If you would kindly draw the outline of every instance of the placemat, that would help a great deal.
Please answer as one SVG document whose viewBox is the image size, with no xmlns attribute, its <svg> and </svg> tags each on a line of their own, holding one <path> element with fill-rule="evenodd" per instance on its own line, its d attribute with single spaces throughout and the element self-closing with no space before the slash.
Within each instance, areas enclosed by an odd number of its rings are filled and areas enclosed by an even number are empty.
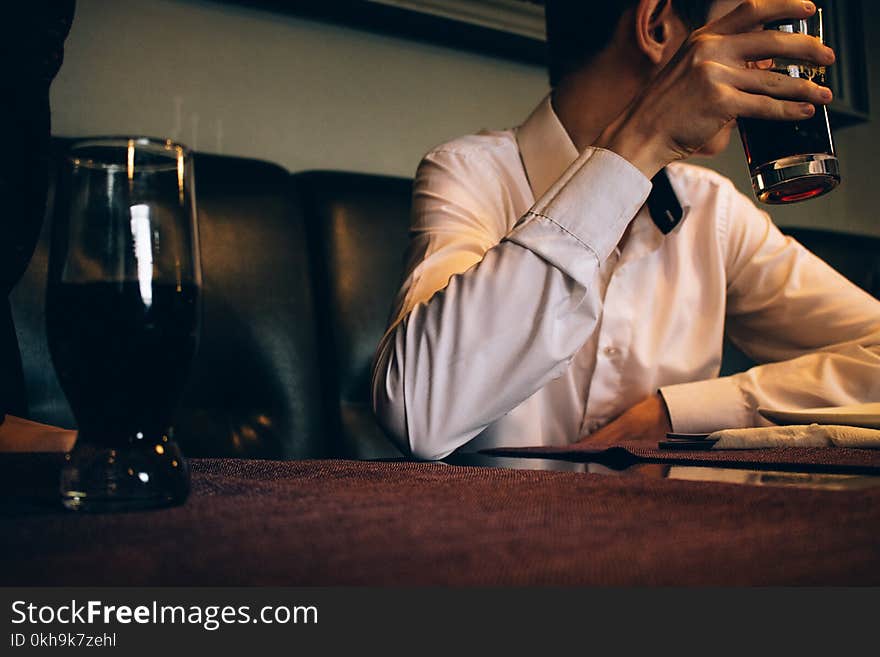
<svg viewBox="0 0 880 657">
<path fill-rule="evenodd" d="M 841 448 L 794 448 L 790 447 L 749 450 L 682 450 L 660 449 L 654 444 L 637 441 L 627 441 L 613 447 L 600 449 L 587 446 L 553 446 L 497 448 L 483 450 L 479 453 L 501 456 L 548 458 L 563 458 L 568 460 L 608 462 L 615 465 L 624 466 L 634 462 L 672 463 L 685 465 L 705 465 L 719 467 L 770 469 L 849 474 L 880 474 L 880 450 Z"/>
</svg>

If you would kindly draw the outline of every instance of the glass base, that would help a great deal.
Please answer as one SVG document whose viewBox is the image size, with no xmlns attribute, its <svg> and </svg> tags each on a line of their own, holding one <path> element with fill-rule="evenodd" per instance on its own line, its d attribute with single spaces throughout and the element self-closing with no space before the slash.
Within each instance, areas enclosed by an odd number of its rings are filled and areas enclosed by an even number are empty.
<svg viewBox="0 0 880 657">
<path fill-rule="evenodd" d="M 190 485 L 189 469 L 178 444 L 164 436 L 160 441 L 142 441 L 117 447 L 105 447 L 78 440 L 73 449 L 66 457 L 66 462 L 61 474 L 60 491 L 63 505 L 70 510 L 93 512 L 119 511 L 154 508 L 182 504 L 188 496 Z"/>
<path fill-rule="evenodd" d="M 811 154 L 782 158 L 759 167 L 752 172 L 752 184 L 757 198 L 762 202 L 769 204 L 788 204 L 815 198 L 833 190 L 840 182 L 838 161 L 835 156 L 824 154 Z"/>
</svg>

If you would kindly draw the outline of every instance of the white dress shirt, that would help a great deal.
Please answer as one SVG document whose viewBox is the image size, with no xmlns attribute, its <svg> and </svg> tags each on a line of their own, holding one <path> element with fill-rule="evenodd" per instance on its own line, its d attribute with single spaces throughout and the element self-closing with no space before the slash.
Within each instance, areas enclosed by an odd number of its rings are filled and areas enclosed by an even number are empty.
<svg viewBox="0 0 880 657">
<path fill-rule="evenodd" d="M 880 303 L 777 229 L 766 214 L 722 176 L 704 168 L 678 163 L 666 167 L 671 185 L 684 209 L 684 219 L 664 236 L 644 206 L 653 184 L 623 157 L 599 148 L 579 154 L 546 98 L 520 128 L 463 137 L 434 149 L 423 160 L 415 177 L 411 237 L 405 278 L 396 300 L 390 326 L 379 347 L 373 369 L 373 406 L 379 421 L 402 450 L 424 459 L 438 459 L 467 444 L 467 451 L 496 446 L 566 445 L 585 437 L 658 389 L 665 399 L 675 432 L 701 432 L 762 424 L 757 407 L 808 408 L 880 400 Z M 762 365 L 740 374 L 718 378 L 725 329 L 731 340 Z"/>
</svg>

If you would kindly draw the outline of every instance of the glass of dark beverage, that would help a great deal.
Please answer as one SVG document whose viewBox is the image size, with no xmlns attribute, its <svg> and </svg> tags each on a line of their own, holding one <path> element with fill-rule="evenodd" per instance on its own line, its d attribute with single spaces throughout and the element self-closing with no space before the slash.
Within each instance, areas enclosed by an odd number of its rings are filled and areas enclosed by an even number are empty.
<svg viewBox="0 0 880 657">
<path fill-rule="evenodd" d="M 155 507 L 183 503 L 189 492 L 189 468 L 174 437 L 171 423 L 197 346 L 200 324 L 200 271 L 192 159 L 186 147 L 169 141 L 140 138 L 93 138 L 73 144 L 57 186 L 47 289 L 47 332 L 52 360 L 78 425 L 78 438 L 65 463 L 59 485 L 64 506 L 72 510 L 105 511 Z"/>
<path fill-rule="evenodd" d="M 840 174 L 827 109 L 824 105 L 817 105 L 813 117 L 800 121 L 779 121 L 744 118 L 738 120 L 738 126 L 749 167 L 754 191 L 759 200 L 768 204 L 788 204 L 817 197 L 834 189 L 840 183 Z M 826 68 L 805 62 L 782 59 L 774 59 L 770 70 L 793 77 L 804 78 L 825 85 Z M 807 34 L 824 41 L 823 10 L 821 6 L 811 18 L 800 20 L 782 20 L 766 25 L 765 29 Z"/>
</svg>

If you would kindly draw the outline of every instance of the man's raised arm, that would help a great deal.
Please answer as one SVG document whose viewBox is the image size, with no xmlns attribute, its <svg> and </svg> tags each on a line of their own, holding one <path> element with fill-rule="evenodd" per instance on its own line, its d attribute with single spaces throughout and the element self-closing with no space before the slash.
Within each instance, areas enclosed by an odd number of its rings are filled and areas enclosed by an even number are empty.
<svg viewBox="0 0 880 657">
<path fill-rule="evenodd" d="M 587 296 L 601 264 L 613 249 L 651 190 L 650 181 L 619 155 L 603 150 L 587 150 L 555 185 L 498 243 L 497 218 L 480 216 L 483 196 L 498 184 L 478 163 L 464 161 L 453 153 L 436 152 L 421 164 L 414 193 L 415 257 L 397 302 L 396 319 L 380 344 L 373 370 L 373 405 L 380 422 L 404 452 L 425 459 L 442 458 L 464 444 L 561 373 L 594 329 L 600 309 Z"/>
</svg>

